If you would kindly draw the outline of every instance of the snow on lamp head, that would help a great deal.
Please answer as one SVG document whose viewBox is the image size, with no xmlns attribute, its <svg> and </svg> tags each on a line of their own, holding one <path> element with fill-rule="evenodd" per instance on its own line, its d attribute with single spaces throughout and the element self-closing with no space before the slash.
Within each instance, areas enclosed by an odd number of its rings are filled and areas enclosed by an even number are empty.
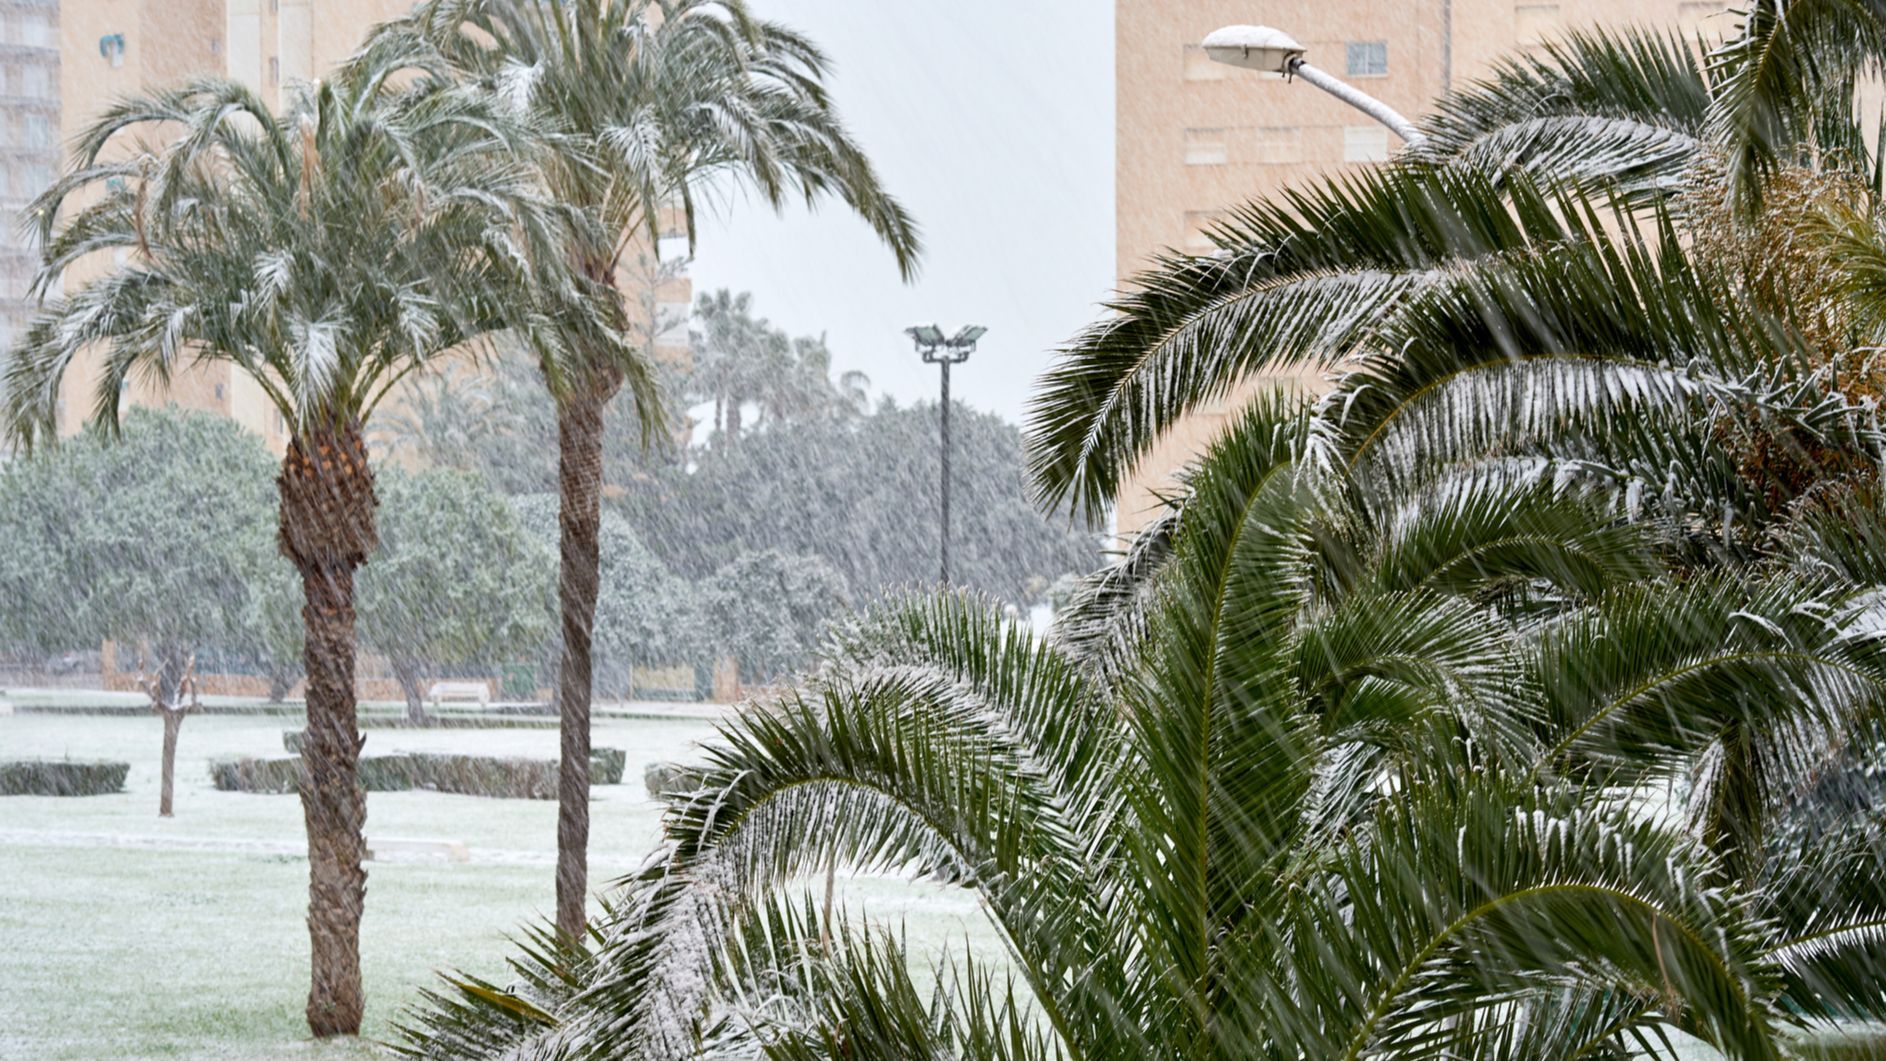
<svg viewBox="0 0 1886 1061">
<path fill-rule="evenodd" d="M 1216 30 L 1204 39 L 1203 46 L 1211 60 L 1247 69 L 1287 76 L 1293 62 L 1301 58 L 1306 49 L 1287 33 L 1269 26 L 1233 25 Z"/>
</svg>

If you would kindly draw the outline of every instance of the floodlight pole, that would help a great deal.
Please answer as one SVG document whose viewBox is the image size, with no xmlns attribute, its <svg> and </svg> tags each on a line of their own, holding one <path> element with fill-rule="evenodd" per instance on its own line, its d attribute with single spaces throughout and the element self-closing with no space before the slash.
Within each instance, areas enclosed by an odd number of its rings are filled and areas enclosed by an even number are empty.
<svg viewBox="0 0 1886 1061">
<path fill-rule="evenodd" d="M 950 461 L 951 453 L 950 418 L 951 406 L 950 383 L 952 360 L 942 359 L 940 365 L 940 522 L 939 544 L 940 564 L 940 584 L 945 587 L 950 585 L 950 560 L 949 549 L 951 530 L 950 497 L 951 475 Z"/>
<path fill-rule="evenodd" d="M 955 337 L 946 339 L 934 324 L 907 329 L 924 361 L 940 366 L 940 502 L 939 561 L 940 583 L 947 587 L 951 582 L 949 549 L 951 533 L 950 502 L 951 480 L 951 441 L 950 428 L 951 406 L 950 382 L 952 366 L 967 360 L 985 329 L 978 326 L 965 327 Z"/>
</svg>

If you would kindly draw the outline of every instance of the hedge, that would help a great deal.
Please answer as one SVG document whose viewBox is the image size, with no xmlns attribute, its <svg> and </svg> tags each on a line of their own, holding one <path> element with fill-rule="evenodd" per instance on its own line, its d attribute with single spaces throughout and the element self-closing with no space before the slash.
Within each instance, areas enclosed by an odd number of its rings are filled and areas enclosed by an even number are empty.
<svg viewBox="0 0 1886 1061">
<path fill-rule="evenodd" d="M 121 792 L 129 769 L 129 763 L 104 761 L 38 760 L 0 761 L 0 795 L 86 796 Z"/>
<path fill-rule="evenodd" d="M 506 798 L 555 799 L 558 769 L 555 761 L 437 753 L 413 753 L 363 757 L 360 761 L 360 780 L 367 791 L 396 791 L 425 788 L 442 792 Z M 272 757 L 215 761 L 209 766 L 213 783 L 218 790 L 260 793 L 291 793 L 298 788 L 299 757 Z M 593 748 L 592 784 L 619 784 L 627 761 L 625 751 L 612 748 Z M 293 750 L 300 746 L 299 731 L 284 732 L 284 745 Z"/>
<path fill-rule="evenodd" d="M 298 791 L 299 756 L 245 758 L 211 762 L 210 772 L 214 787 L 224 791 L 285 794 Z M 360 759 L 359 774 L 366 791 L 403 791 L 418 787 L 418 768 L 411 756 L 396 754 L 384 756 L 367 756 Z"/>
<path fill-rule="evenodd" d="M 672 763 L 655 762 L 645 768 L 644 783 L 650 798 L 660 799 L 669 794 L 690 792 L 700 787 L 702 779 L 701 768 Z"/>
<path fill-rule="evenodd" d="M 591 747 L 591 783 L 612 785 L 621 783 L 626 765 L 626 753 L 621 749 L 606 747 Z M 285 751 L 292 755 L 299 755 L 303 739 L 303 730 L 283 730 L 282 741 Z M 391 759 L 397 756 L 386 756 L 380 758 Z M 522 761 L 518 760 L 493 760 L 498 761 Z M 425 782 L 415 782 L 423 786 Z"/>
</svg>

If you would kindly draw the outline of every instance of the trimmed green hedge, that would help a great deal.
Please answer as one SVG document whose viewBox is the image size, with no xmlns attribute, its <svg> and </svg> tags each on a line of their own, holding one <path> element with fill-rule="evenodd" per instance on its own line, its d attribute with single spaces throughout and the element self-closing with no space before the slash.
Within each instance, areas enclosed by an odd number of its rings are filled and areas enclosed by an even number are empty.
<svg viewBox="0 0 1886 1061">
<path fill-rule="evenodd" d="M 422 788 L 451 793 L 506 798 L 555 799 L 558 769 L 555 761 L 436 753 L 413 753 L 363 757 L 360 762 L 360 778 L 367 791 L 399 791 Z M 300 757 L 293 756 L 223 760 L 209 765 L 213 783 L 218 790 L 276 794 L 297 792 Z M 593 784 L 620 784 L 626 761 L 625 751 L 612 748 L 593 748 L 591 768 Z M 300 749 L 300 732 L 284 731 L 283 744 L 292 751 Z"/>
<path fill-rule="evenodd" d="M 210 772 L 214 787 L 224 791 L 283 794 L 297 792 L 301 760 L 297 756 L 264 758 L 245 758 L 211 762 Z M 409 755 L 363 756 L 359 765 L 360 778 L 366 791 L 406 791 L 418 786 L 418 767 Z"/>
<path fill-rule="evenodd" d="M 213 785 L 217 790 L 257 793 L 290 793 L 298 791 L 299 757 L 247 758 L 213 761 L 208 765 Z"/>
<path fill-rule="evenodd" d="M 129 763 L 104 761 L 36 760 L 0 761 L 0 795 L 84 796 L 121 792 L 129 769 Z"/>
<path fill-rule="evenodd" d="M 620 784 L 625 770 L 626 762 L 626 753 L 622 749 L 591 746 L 591 785 L 611 785 Z"/>
<path fill-rule="evenodd" d="M 556 799 L 558 766 L 554 761 L 480 756 L 444 753 L 414 753 L 413 757 L 425 779 L 425 786 L 441 792 L 507 798 Z"/>
<path fill-rule="evenodd" d="M 650 798 L 660 799 L 671 793 L 686 793 L 700 787 L 702 775 L 701 768 L 681 764 L 657 762 L 647 765 L 643 779 Z"/>
</svg>

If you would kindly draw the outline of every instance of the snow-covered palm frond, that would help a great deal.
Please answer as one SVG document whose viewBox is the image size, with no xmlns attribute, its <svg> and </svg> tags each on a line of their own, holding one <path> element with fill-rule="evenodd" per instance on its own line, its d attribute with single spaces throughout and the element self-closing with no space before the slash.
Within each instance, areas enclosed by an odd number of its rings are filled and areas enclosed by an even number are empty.
<svg viewBox="0 0 1886 1061">
<path fill-rule="evenodd" d="M 1631 29 L 1597 29 L 1549 40 L 1533 53 L 1501 60 L 1488 75 L 1439 99 L 1435 115 L 1423 122 L 1427 141 L 1409 154 L 1426 162 L 1458 161 L 1497 178 L 1512 171 L 1549 184 L 1569 180 L 1595 187 L 1614 182 L 1630 192 L 1655 197 L 1678 190 L 1688 169 L 1706 152 L 1705 125 L 1712 95 L 1694 44 L 1678 36 Z"/>
</svg>

